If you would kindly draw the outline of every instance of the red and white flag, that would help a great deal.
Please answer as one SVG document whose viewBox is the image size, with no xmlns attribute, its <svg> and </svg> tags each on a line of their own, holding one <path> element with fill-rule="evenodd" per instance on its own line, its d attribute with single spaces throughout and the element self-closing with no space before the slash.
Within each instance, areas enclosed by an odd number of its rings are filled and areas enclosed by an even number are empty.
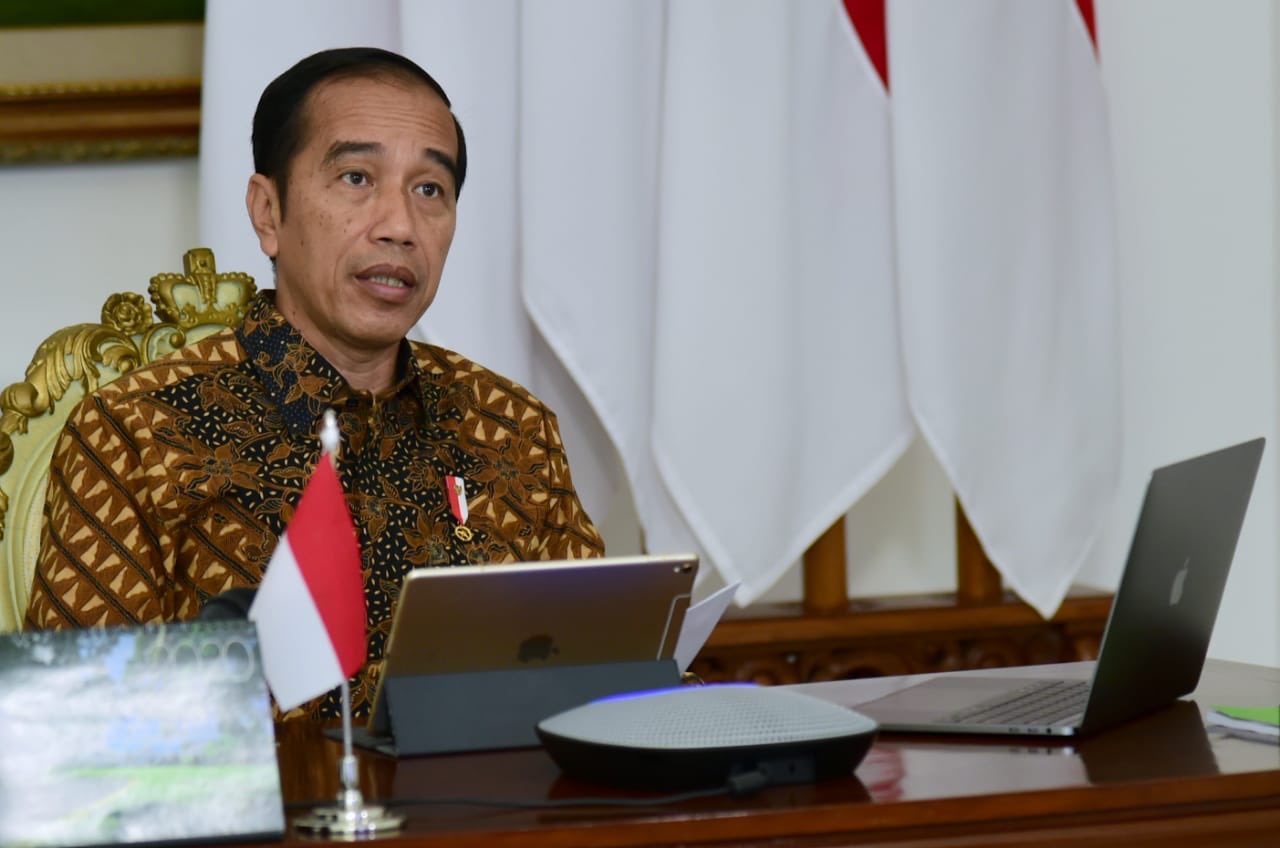
<svg viewBox="0 0 1280 848">
<path fill-rule="evenodd" d="M 1010 586 L 1046 617 L 1055 611 L 1109 515 L 1121 464 L 1118 294 L 1114 269 L 1114 222 L 1105 99 L 1090 29 L 1092 4 L 1083 0 L 968 0 L 962 3 L 899 0 L 888 5 L 888 56 L 893 95 L 893 151 L 899 304 L 908 391 L 917 424 L 946 472 L 985 549 Z"/>
<path fill-rule="evenodd" d="M 727 582 L 740 582 L 739 602 L 756 600 L 896 461 L 914 436 L 900 370 L 893 278 L 888 102 L 882 79 L 839 0 L 799 3 L 782 0 L 742 0 L 734 3 L 541 3 L 523 13 L 521 225 L 524 297 L 539 328 L 592 403 L 625 465 L 650 550 L 697 549 Z M 593 34 L 564 41 L 563 32 Z"/>
<path fill-rule="evenodd" d="M 307 485 L 293 517 L 274 552 L 248 616 L 257 626 L 265 677 L 280 710 L 287 711 L 338 686 L 356 672 L 367 658 L 366 613 L 359 543 L 330 452 L 323 455 Z"/>
</svg>

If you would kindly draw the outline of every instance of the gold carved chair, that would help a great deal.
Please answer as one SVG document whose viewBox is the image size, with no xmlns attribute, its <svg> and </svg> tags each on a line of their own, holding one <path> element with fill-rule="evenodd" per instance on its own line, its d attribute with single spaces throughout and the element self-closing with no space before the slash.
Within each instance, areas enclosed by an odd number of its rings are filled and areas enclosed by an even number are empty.
<svg viewBox="0 0 1280 848">
<path fill-rule="evenodd" d="M 59 329 L 39 345 L 22 379 L 0 392 L 0 633 L 21 626 L 40 545 L 40 534 L 49 463 L 63 425 L 71 410 L 86 395 L 126 373 L 240 321 L 256 288 L 253 278 L 243 273 L 217 273 L 212 250 L 197 247 L 184 254 L 184 274 L 162 273 L 152 277 L 149 288 L 150 301 L 134 292 L 112 294 L 103 305 L 99 323 L 83 323 Z"/>
</svg>

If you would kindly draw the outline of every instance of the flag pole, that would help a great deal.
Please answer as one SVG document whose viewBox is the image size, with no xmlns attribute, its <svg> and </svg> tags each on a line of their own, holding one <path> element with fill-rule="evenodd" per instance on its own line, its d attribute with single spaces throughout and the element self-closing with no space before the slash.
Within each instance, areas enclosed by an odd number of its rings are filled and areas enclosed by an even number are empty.
<svg viewBox="0 0 1280 848">
<path fill-rule="evenodd" d="M 341 688 L 343 732 L 343 753 L 339 768 L 339 790 L 336 804 L 318 807 L 294 820 L 293 825 L 299 833 L 315 836 L 327 836 L 350 840 L 396 833 L 403 827 L 405 815 L 390 811 L 381 805 L 365 803 L 359 784 L 357 759 L 354 753 L 349 682 L 343 681 Z"/>
<path fill-rule="evenodd" d="M 358 765 L 354 750 L 349 681 L 343 679 L 340 689 L 342 724 L 343 752 L 339 766 L 339 790 L 336 804 L 316 808 L 294 820 L 294 828 L 301 833 L 351 839 L 364 838 L 398 832 L 406 819 L 404 815 L 388 811 L 381 805 L 365 804 L 359 784 Z M 332 461 L 336 467 L 340 435 L 333 409 L 327 409 L 324 414 L 320 435 L 322 450 L 321 461 Z"/>
<path fill-rule="evenodd" d="M 344 680 L 341 685 L 343 736 L 343 756 L 340 769 L 341 785 L 341 798 L 346 809 L 355 809 L 363 806 L 363 798 L 359 786 L 357 764 L 353 748 L 353 739 L 350 700 L 350 691 L 349 682 Z"/>
</svg>

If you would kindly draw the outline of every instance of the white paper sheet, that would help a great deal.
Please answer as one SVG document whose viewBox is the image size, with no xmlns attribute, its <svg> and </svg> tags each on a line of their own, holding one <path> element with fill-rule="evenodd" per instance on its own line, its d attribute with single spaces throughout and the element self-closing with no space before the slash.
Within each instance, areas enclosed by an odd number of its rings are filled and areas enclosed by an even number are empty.
<svg viewBox="0 0 1280 848">
<path fill-rule="evenodd" d="M 740 583 L 735 582 L 724 587 L 688 609 L 675 650 L 674 656 L 682 673 L 686 671 L 709 637 L 714 628 L 731 602 Z"/>
</svg>

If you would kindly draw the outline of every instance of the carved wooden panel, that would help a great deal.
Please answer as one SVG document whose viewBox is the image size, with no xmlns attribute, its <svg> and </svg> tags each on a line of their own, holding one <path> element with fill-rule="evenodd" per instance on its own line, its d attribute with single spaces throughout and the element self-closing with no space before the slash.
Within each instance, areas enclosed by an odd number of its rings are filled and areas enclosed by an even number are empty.
<svg viewBox="0 0 1280 848">
<path fill-rule="evenodd" d="M 1055 618 L 1045 622 L 1026 606 L 1010 599 L 984 606 L 954 606 L 940 617 L 937 596 L 922 596 L 914 607 L 909 598 L 859 600 L 855 609 L 826 617 L 808 615 L 787 605 L 741 611 L 721 624 L 690 669 L 707 682 L 748 681 L 771 685 L 1074 661 L 1094 659 L 1110 605 L 1110 595 L 1082 591 L 1067 600 Z"/>
</svg>

